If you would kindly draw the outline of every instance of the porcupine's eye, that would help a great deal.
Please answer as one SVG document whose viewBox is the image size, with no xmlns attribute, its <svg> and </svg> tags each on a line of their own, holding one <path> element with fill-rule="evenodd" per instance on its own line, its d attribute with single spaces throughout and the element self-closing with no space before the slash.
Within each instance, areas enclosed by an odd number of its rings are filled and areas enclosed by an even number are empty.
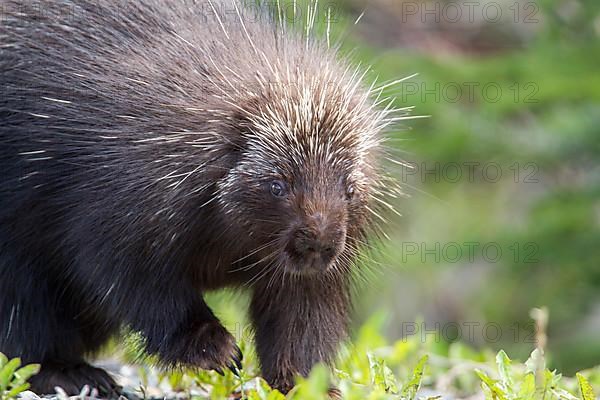
<svg viewBox="0 0 600 400">
<path fill-rule="evenodd" d="M 350 200 L 354 197 L 355 191 L 355 190 L 353 185 L 349 185 L 346 190 L 346 197 L 349 201 Z"/>
<path fill-rule="evenodd" d="M 276 180 L 271 183 L 270 190 L 271 194 L 276 197 L 284 197 L 286 194 L 285 184 L 281 181 Z"/>
</svg>

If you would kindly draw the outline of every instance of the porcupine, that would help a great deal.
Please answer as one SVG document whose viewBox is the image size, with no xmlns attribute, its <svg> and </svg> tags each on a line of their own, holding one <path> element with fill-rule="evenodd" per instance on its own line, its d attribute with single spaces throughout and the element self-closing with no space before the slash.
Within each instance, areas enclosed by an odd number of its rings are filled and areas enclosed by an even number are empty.
<svg viewBox="0 0 600 400">
<path fill-rule="evenodd" d="M 86 383 L 108 396 L 120 390 L 108 374 L 84 361 L 124 325 L 142 334 L 147 352 L 158 356 L 163 364 L 218 370 L 239 368 L 242 355 L 233 338 L 203 300 L 203 293 L 225 287 L 248 288 L 251 297 L 250 312 L 262 374 L 272 386 L 286 392 L 293 386 L 295 375 L 306 375 L 316 362 L 332 363 L 338 345 L 346 336 L 350 310 L 353 263 L 374 224 L 384 187 L 382 132 L 392 120 L 391 113 L 362 82 L 364 74 L 323 42 L 278 23 L 276 18 L 257 18 L 237 3 L 227 3 L 226 13 L 214 2 L 144 0 L 115 2 L 106 0 L 0 1 L 0 52 L 0 351 L 41 365 L 41 372 L 32 379 L 32 389 L 44 394 L 59 386 L 74 394 Z"/>
</svg>

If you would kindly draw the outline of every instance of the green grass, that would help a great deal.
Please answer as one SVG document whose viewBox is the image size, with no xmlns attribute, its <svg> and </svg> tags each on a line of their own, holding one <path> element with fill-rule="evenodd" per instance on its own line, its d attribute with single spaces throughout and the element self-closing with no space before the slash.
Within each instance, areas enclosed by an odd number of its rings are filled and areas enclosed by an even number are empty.
<svg viewBox="0 0 600 400">
<path fill-rule="evenodd" d="M 298 384 L 286 397 L 276 390 L 272 390 L 258 375 L 258 366 L 249 341 L 241 342 L 246 355 L 241 376 L 237 377 L 228 371 L 223 377 L 212 371 L 193 371 L 162 373 L 160 380 L 168 383 L 173 390 L 185 394 L 196 400 L 204 399 L 209 397 L 189 395 L 192 388 L 200 387 L 207 392 L 210 399 L 228 399 L 237 396 L 249 400 L 276 400 L 286 399 L 306 400 L 328 399 L 328 390 L 333 386 L 339 388 L 344 399 L 355 400 L 403 400 L 424 399 L 431 400 L 450 395 L 460 398 L 482 392 L 488 400 L 538 400 L 566 399 L 595 400 L 594 390 L 600 385 L 600 367 L 584 371 L 571 378 L 564 377 L 556 371 L 548 369 L 543 351 L 536 348 L 525 362 L 515 362 L 502 350 L 496 354 L 487 350 L 477 351 L 459 342 L 445 345 L 433 340 L 434 336 L 416 334 L 406 339 L 389 344 L 380 334 L 384 319 L 380 314 L 370 320 L 358 331 L 355 339 L 343 347 L 333 372 L 321 365 L 316 365 L 308 378 L 298 378 Z M 21 368 L 19 358 L 9 360 L 0 353 L 0 399 L 14 399 L 21 392 L 29 388 L 27 380 L 40 369 L 36 363 Z M 143 398 L 145 391 L 143 381 L 136 393 Z M 146 376 L 148 365 L 139 366 L 142 377 Z"/>
<path fill-rule="evenodd" d="M 406 338 L 390 343 L 381 334 L 385 320 L 384 314 L 376 314 L 355 332 L 353 340 L 343 346 L 333 372 L 321 364 L 315 367 L 308 378 L 299 378 L 297 386 L 288 394 L 287 399 L 327 399 L 327 392 L 330 387 L 338 387 L 345 399 L 355 400 L 374 399 L 407 400 L 418 399 L 435 399 L 439 396 L 453 396 L 461 398 L 483 393 L 486 399 L 503 400 L 595 399 L 592 392 L 600 387 L 600 367 L 582 371 L 575 377 L 563 377 L 559 372 L 548 368 L 548 361 L 543 349 L 533 348 L 529 358 L 523 362 L 512 361 L 504 350 L 494 353 L 488 349 L 476 350 L 460 342 L 448 343 L 436 339 L 436 334 L 418 331 Z M 244 368 L 239 378 L 227 371 L 223 377 L 212 371 L 195 371 L 163 373 L 160 378 L 178 391 L 190 394 L 192 388 L 202 388 L 211 399 L 230 399 L 235 394 L 249 400 L 274 400 L 286 398 L 280 392 L 270 389 L 267 383 L 261 379 L 257 361 L 250 336 L 240 342 L 245 355 Z M 533 314 L 537 318 L 548 318 L 541 309 Z M 149 369 L 145 362 L 140 368 L 144 377 Z M 145 393 L 143 382 L 138 393 Z M 199 400 L 207 396 L 190 396 Z"/>
</svg>

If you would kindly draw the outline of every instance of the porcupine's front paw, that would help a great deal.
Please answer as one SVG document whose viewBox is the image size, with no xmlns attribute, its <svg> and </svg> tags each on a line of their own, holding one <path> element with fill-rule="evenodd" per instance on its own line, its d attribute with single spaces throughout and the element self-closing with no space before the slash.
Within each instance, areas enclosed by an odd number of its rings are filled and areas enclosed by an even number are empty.
<svg viewBox="0 0 600 400">
<path fill-rule="evenodd" d="M 168 351 L 162 354 L 163 361 L 172 364 L 176 364 L 191 367 L 196 367 L 207 370 L 214 370 L 221 374 L 225 368 L 230 369 L 235 375 L 242 367 L 242 352 L 236 344 L 233 336 L 217 321 L 212 321 L 200 324 L 191 329 L 181 333 L 173 338 L 173 342 Z"/>
</svg>

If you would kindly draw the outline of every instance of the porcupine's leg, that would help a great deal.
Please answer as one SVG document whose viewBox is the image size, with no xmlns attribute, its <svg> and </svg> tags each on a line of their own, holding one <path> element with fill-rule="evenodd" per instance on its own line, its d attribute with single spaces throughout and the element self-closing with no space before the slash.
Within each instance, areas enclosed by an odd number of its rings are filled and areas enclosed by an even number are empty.
<svg viewBox="0 0 600 400">
<path fill-rule="evenodd" d="M 181 365 L 191 367 L 197 367 L 208 370 L 214 370 L 222 374 L 224 369 L 228 368 L 236 374 L 236 368 L 241 369 L 242 354 L 232 334 L 227 331 L 214 315 L 201 296 L 196 295 L 195 302 L 186 315 L 178 321 L 169 316 L 156 323 L 168 324 L 173 323 L 174 328 L 163 333 L 154 331 L 154 329 L 142 331 L 146 338 L 148 351 L 158 354 L 163 364 L 168 365 Z M 160 307 L 156 305 L 152 307 Z"/>
<path fill-rule="evenodd" d="M 240 362 L 242 356 L 233 336 L 225 329 L 212 312 L 197 289 L 174 268 L 164 268 L 168 273 L 158 276 L 148 267 L 144 270 L 133 266 L 118 268 L 108 266 L 88 290 L 95 290 L 94 298 L 110 298 L 103 305 L 108 315 L 143 335 L 146 350 L 150 353 L 158 356 L 161 363 L 166 366 L 178 365 L 220 371 L 226 368 L 241 368 Z"/>
<path fill-rule="evenodd" d="M 77 394 L 85 384 L 97 389 L 102 397 L 116 397 L 120 389 L 106 372 L 85 362 L 83 356 L 97 350 L 119 326 L 121 321 L 143 334 L 148 352 L 158 354 L 164 364 L 177 364 L 217 370 L 236 367 L 240 368 L 241 353 L 233 337 L 220 323 L 198 293 L 182 281 L 176 287 L 173 282 L 163 281 L 159 290 L 130 281 L 125 274 L 108 286 L 101 280 L 94 281 L 95 293 L 89 288 L 65 288 L 64 283 L 58 284 L 36 264 L 12 263 L 8 254 L 4 250 L 0 273 L 0 350 L 12 357 L 21 357 L 25 363 L 37 362 L 42 364 L 41 372 L 31 379 L 32 389 L 37 393 L 54 393 L 57 385 L 70 394 Z M 102 309 L 98 303 L 81 302 L 83 298 L 104 300 Z"/>
<path fill-rule="evenodd" d="M 114 330 L 113 325 L 93 322 L 91 313 L 79 319 L 69 301 L 68 290 L 54 280 L 55 275 L 49 274 L 48 263 L 42 263 L 41 257 L 29 257 L 5 244 L 0 261 L 0 351 L 11 357 L 20 357 L 25 364 L 41 363 L 41 371 L 30 379 L 31 390 L 39 394 L 55 393 L 55 386 L 63 388 L 69 395 L 79 393 L 84 384 L 96 388 L 103 397 L 115 397 L 119 389 L 112 379 L 105 371 L 91 366 L 84 361 L 84 354 L 96 351 L 101 344 L 105 342 Z M 87 323 L 95 324 L 94 329 L 84 329 Z"/>
<path fill-rule="evenodd" d="M 127 310 L 127 314 L 121 316 L 122 320 L 134 330 L 141 332 L 145 340 L 146 351 L 158 355 L 162 364 L 167 366 L 178 365 L 221 371 L 225 368 L 241 368 L 241 352 L 235 343 L 234 337 L 223 327 L 203 300 L 201 296 L 191 290 L 187 291 L 183 283 L 180 288 L 173 288 L 169 297 L 161 296 L 159 292 L 144 296 L 142 291 L 131 288 L 128 301 L 117 306 L 119 310 Z M 91 366 L 82 361 L 81 354 L 77 358 L 71 349 L 71 353 L 59 352 L 59 356 L 47 358 L 42 364 L 42 372 L 33 382 L 34 388 L 42 393 L 47 393 L 55 386 L 61 386 L 70 394 L 78 393 L 85 384 L 98 388 L 102 396 L 116 397 L 119 389 L 105 371 Z M 88 308 L 81 306 L 80 315 L 87 315 L 85 321 L 80 321 L 78 341 L 82 343 L 80 348 L 86 352 L 94 350 L 90 347 L 106 342 L 106 338 L 99 335 L 105 321 L 91 321 Z M 112 301 L 123 298 L 113 290 L 110 294 Z M 73 354 L 73 357 L 64 359 L 63 354 Z M 65 341 L 70 339 L 65 335 Z"/>
<path fill-rule="evenodd" d="M 267 285 L 255 287 L 251 307 L 251 312 L 256 331 L 256 344 L 264 378 L 273 386 L 285 393 L 293 387 L 295 375 L 307 376 L 313 365 L 319 362 L 333 363 L 338 345 L 346 336 L 349 310 L 350 306 L 347 290 L 343 284 L 327 286 L 300 279 L 293 279 L 282 285 Z"/>
</svg>

